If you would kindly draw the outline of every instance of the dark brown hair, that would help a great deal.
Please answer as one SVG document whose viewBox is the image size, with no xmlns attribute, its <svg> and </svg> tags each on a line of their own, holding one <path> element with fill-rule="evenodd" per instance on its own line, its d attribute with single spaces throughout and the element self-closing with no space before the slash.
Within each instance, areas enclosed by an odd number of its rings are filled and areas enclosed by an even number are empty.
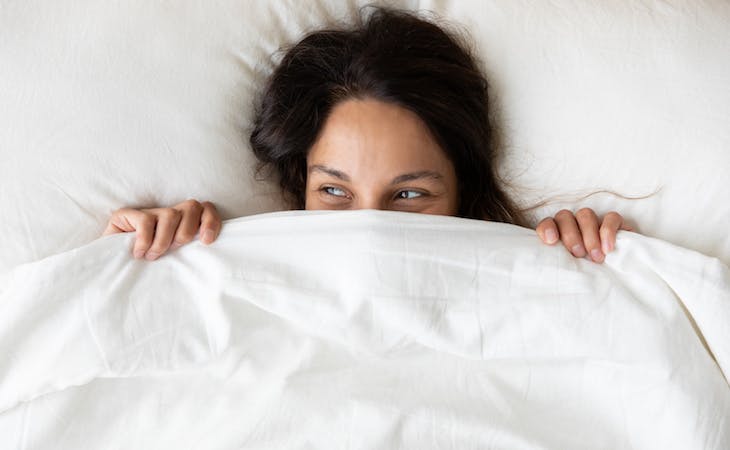
<svg viewBox="0 0 730 450">
<path fill-rule="evenodd" d="M 307 170 L 306 158 L 332 108 L 339 102 L 353 98 L 371 98 L 401 106 L 417 114 L 426 125 L 455 167 L 459 188 L 459 216 L 525 225 L 525 218 L 499 185 L 495 165 L 497 151 L 493 144 L 488 105 L 488 83 L 469 51 L 455 36 L 437 25 L 410 13 L 380 7 L 361 11 L 365 17 L 353 28 L 320 30 L 310 34 L 288 50 L 269 80 L 258 105 L 250 140 L 254 153 L 263 165 L 270 165 L 278 172 L 281 186 L 297 210 L 304 207 Z"/>
</svg>

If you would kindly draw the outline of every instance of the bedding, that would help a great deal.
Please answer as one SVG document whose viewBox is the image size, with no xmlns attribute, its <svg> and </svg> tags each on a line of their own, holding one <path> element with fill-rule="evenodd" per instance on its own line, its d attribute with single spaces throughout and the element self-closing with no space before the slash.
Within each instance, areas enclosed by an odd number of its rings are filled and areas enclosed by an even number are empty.
<svg viewBox="0 0 730 450">
<path fill-rule="evenodd" d="M 725 449 L 730 447 L 730 271 L 720 260 L 652 238 L 621 231 L 614 252 L 600 265 L 572 257 L 562 246 L 543 246 L 531 230 L 498 223 L 393 212 L 356 211 L 352 212 L 286 212 L 251 216 L 225 222 L 220 239 L 207 248 L 197 241 L 152 262 L 131 258 L 132 234 L 114 235 L 48 258 L 16 267 L 0 279 L 0 443 L 13 449 L 302 449 L 306 448 L 531 449 Z"/>
<path fill-rule="evenodd" d="M 730 165 L 730 2 L 719 0 L 526 1 L 476 0 L 375 1 L 367 0 L 219 0 L 212 4 L 195 0 L 134 0 L 101 2 L 90 0 L 0 0 L 0 241 L 0 272 L 84 245 L 100 236 L 112 211 L 125 206 L 146 207 L 169 206 L 190 198 L 215 202 L 225 219 L 284 209 L 275 181 L 260 181 L 247 141 L 254 101 L 282 53 L 278 51 L 311 30 L 327 25 L 353 22 L 364 4 L 374 3 L 421 10 L 469 37 L 492 85 L 492 108 L 504 155 L 501 171 L 512 184 L 514 197 L 524 206 L 534 206 L 547 199 L 555 201 L 533 210 L 536 221 L 563 208 L 592 207 L 600 214 L 617 209 L 641 232 L 730 262 L 730 182 L 726 172 Z M 656 195 L 640 200 L 627 200 L 610 195 L 582 196 L 604 188 L 628 196 Z"/>
<path fill-rule="evenodd" d="M 373 2 L 430 13 L 470 39 L 492 85 L 491 105 L 503 157 L 499 168 L 517 202 L 532 209 L 534 222 L 565 207 L 620 211 L 643 235 L 620 232 L 616 250 L 602 266 L 572 258 L 563 248 L 542 246 L 532 231 L 508 225 L 394 213 L 271 213 L 285 208 L 274 180 L 259 172 L 246 142 L 255 100 L 284 47 L 312 29 L 354 21 L 368 0 L 72 1 L 0 0 L 0 391 L 0 449 L 441 448 L 730 449 L 730 293 L 730 205 L 728 201 L 730 157 L 730 3 L 724 0 L 603 1 L 395 0 Z M 219 241 L 209 248 L 195 242 L 151 263 L 130 258 L 131 234 L 98 238 L 115 208 L 169 206 L 188 198 L 214 201 L 227 221 Z M 639 200 L 589 193 L 606 189 L 631 197 L 657 193 Z"/>
</svg>

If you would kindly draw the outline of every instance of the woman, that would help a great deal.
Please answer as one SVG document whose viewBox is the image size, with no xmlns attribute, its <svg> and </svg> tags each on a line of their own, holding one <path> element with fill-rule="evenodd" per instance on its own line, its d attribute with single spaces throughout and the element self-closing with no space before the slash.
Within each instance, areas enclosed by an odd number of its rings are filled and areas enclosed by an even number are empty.
<svg viewBox="0 0 730 450">
<path fill-rule="evenodd" d="M 315 31 L 290 49 L 271 76 L 258 107 L 250 142 L 261 164 L 273 167 L 293 209 L 380 209 L 456 216 L 526 225 L 522 212 L 510 200 L 498 182 L 495 165 L 498 154 L 493 142 L 488 109 L 488 84 L 473 58 L 454 36 L 438 26 L 409 13 L 378 8 L 353 29 Z M 172 207 L 137 210 L 126 208 L 114 212 L 104 234 L 137 231 L 133 256 L 152 260 L 192 240 L 198 231 L 204 245 L 215 241 L 222 223 L 213 203 L 189 200 Z M 583 209 L 574 214 L 566 209 L 538 224 L 537 233 L 544 242 L 551 245 L 561 241 L 575 257 L 587 256 L 599 263 L 613 249 L 617 231 L 625 228 L 622 217 L 613 211 L 600 220 L 591 209 Z"/>
</svg>

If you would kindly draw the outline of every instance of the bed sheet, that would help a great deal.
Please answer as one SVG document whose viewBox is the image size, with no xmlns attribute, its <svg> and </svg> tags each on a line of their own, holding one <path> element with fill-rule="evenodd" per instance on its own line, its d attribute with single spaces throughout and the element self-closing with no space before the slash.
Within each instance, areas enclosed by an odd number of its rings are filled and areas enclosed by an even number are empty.
<svg viewBox="0 0 730 450">
<path fill-rule="evenodd" d="M 657 240 L 626 232 L 619 233 L 616 249 L 601 266 L 572 256 L 563 248 L 542 245 L 532 231 L 509 225 L 453 218 L 389 212 L 275 212 L 226 222 L 219 240 L 208 248 L 195 241 L 154 262 L 134 260 L 130 254 L 133 234 L 106 237 L 80 248 L 14 269 L 0 278 L 0 442 L 16 449 L 296 449 L 300 448 L 405 449 L 597 448 L 612 449 L 722 449 L 730 447 L 730 272 L 719 260 Z"/>
<path fill-rule="evenodd" d="M 467 37 L 492 86 L 491 106 L 502 152 L 501 170 L 519 204 L 532 207 L 546 199 L 556 201 L 534 211 L 536 220 L 564 208 L 593 207 L 599 214 L 618 209 L 641 232 L 730 262 L 730 208 L 727 169 L 730 165 L 730 2 L 723 0 L 625 0 L 621 1 L 385 0 L 218 0 L 214 5 L 196 0 L 135 0 L 98 2 L 94 0 L 0 0 L 0 222 L 0 272 L 86 244 L 101 234 L 110 215 L 117 208 L 169 206 L 190 198 L 215 202 L 225 219 L 284 209 L 275 181 L 255 176 L 256 163 L 247 144 L 255 101 L 284 48 L 315 28 L 354 22 L 363 5 L 372 3 L 422 11 Z M 581 196 L 604 188 L 629 196 L 655 195 L 640 201 L 607 195 Z"/>
</svg>

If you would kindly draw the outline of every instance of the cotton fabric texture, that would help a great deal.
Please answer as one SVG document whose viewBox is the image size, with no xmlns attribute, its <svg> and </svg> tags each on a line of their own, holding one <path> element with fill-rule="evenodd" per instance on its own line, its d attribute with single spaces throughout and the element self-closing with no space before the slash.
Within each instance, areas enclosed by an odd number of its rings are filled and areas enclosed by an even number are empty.
<svg viewBox="0 0 730 450">
<path fill-rule="evenodd" d="M 654 239 L 623 232 L 603 266 L 572 257 L 562 246 L 545 247 L 531 231 L 516 226 L 463 219 L 390 212 L 281 212 L 226 222 L 219 241 L 207 248 L 197 241 L 151 263 L 130 257 L 131 235 L 115 235 L 43 261 L 19 267 L 0 280 L 0 353 L 7 356 L 0 361 L 0 440 L 27 449 L 169 448 L 224 449 L 234 448 L 489 449 L 513 448 L 722 449 L 730 445 L 730 328 L 730 272 L 715 259 Z"/>
</svg>

